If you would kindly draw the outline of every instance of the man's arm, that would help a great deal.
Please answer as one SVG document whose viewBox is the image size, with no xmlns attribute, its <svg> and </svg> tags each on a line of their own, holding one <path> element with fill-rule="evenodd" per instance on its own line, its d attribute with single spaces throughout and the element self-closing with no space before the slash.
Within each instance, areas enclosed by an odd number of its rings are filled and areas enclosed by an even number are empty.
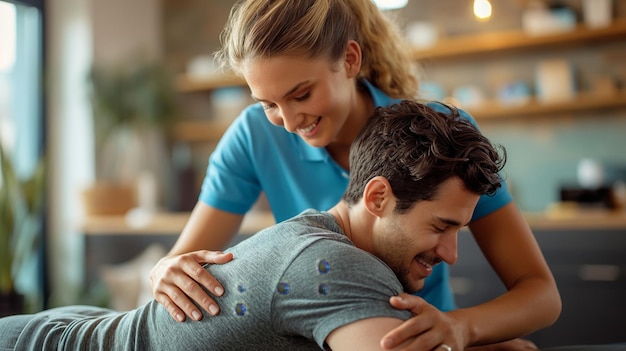
<svg viewBox="0 0 626 351">
<path fill-rule="evenodd" d="M 394 318 L 384 317 L 370 318 L 361 320 L 342 326 L 330 333 L 326 340 L 326 342 L 333 351 L 340 351 L 344 350 L 348 351 L 357 350 L 363 351 L 376 350 L 384 350 L 381 345 L 381 339 L 386 333 L 402 324 L 403 320 Z M 411 338 L 392 350 L 399 350 L 404 346 L 411 342 L 414 338 Z M 427 349 L 435 348 L 433 346 Z"/>
</svg>

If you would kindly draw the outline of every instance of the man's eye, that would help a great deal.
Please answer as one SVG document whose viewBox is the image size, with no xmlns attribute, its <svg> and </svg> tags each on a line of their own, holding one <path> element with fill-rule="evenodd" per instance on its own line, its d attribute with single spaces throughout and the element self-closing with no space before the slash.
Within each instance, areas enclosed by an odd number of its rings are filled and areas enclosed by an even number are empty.
<svg viewBox="0 0 626 351">
<path fill-rule="evenodd" d="M 441 228 L 436 226 L 433 227 L 435 231 L 436 232 L 442 233 L 445 232 L 445 228 Z"/>
<path fill-rule="evenodd" d="M 305 100 L 310 96 L 310 92 L 308 92 L 300 96 L 293 98 L 297 101 L 303 101 Z"/>
<path fill-rule="evenodd" d="M 264 110 L 268 110 L 272 109 L 275 105 L 273 104 L 262 104 Z"/>
</svg>

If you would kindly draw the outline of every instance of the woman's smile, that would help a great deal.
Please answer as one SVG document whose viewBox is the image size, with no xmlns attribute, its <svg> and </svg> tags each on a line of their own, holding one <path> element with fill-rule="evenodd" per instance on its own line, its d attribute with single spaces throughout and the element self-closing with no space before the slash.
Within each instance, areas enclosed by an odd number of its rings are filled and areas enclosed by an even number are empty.
<svg viewBox="0 0 626 351">
<path fill-rule="evenodd" d="M 316 134 L 319 128 L 317 128 L 319 125 L 320 120 L 321 122 L 321 116 L 320 116 L 312 123 L 308 125 L 303 127 L 297 128 L 297 132 L 303 137 L 310 137 Z"/>
</svg>

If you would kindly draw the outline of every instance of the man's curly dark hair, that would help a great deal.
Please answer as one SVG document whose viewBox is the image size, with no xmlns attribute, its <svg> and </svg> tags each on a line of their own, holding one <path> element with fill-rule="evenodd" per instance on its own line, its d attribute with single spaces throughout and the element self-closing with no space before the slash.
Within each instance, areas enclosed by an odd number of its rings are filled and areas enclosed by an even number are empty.
<svg viewBox="0 0 626 351">
<path fill-rule="evenodd" d="M 350 180 L 348 188 L 343 197 L 348 204 L 354 204 L 360 199 L 368 181 L 377 176 L 383 176 L 388 180 L 397 199 L 396 211 L 402 213 L 409 210 L 416 202 L 433 199 L 442 183 L 452 177 L 457 175 L 463 182 L 468 190 L 479 195 L 492 194 L 503 184 L 499 174 L 506 161 L 506 151 L 502 146 L 496 147 L 468 120 L 461 118 L 457 109 L 446 105 L 446 112 L 438 112 L 426 105 L 418 102 L 405 100 L 400 103 L 385 107 L 378 107 L 353 143 L 350 152 Z"/>
</svg>

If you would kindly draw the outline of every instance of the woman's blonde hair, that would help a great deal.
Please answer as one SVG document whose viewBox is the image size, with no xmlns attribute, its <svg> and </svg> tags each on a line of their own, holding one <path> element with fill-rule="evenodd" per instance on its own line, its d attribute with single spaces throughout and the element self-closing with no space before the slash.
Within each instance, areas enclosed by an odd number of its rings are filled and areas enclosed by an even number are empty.
<svg viewBox="0 0 626 351">
<path fill-rule="evenodd" d="M 359 77 L 366 79 L 390 96 L 397 98 L 416 98 L 417 91 L 416 65 L 410 54 L 410 46 L 406 44 L 396 25 L 377 8 L 371 0 L 243 0 L 236 4 L 231 11 L 229 19 L 221 35 L 222 49 L 215 54 L 223 66 L 240 74 L 240 64 L 245 60 L 255 58 L 269 58 L 276 55 L 305 55 L 310 58 L 326 57 L 333 62 L 342 58 L 349 40 L 354 40 L 360 45 L 362 52 L 362 64 Z"/>
</svg>

